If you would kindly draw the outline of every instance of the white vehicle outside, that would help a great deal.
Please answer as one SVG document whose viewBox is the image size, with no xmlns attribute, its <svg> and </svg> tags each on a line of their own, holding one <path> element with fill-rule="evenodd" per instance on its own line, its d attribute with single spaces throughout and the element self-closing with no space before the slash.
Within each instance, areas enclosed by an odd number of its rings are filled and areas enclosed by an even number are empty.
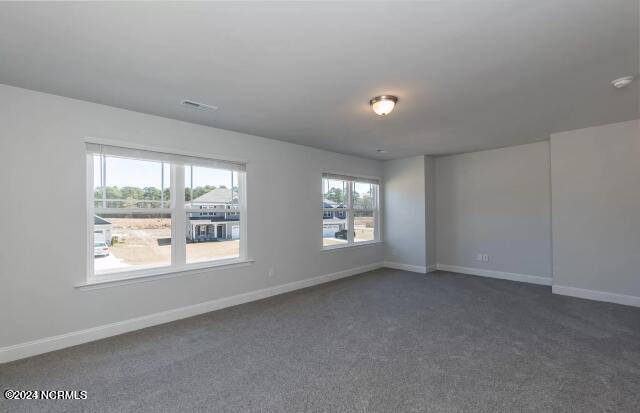
<svg viewBox="0 0 640 413">
<path fill-rule="evenodd" d="M 109 248 L 105 242 L 94 242 L 94 257 L 103 256 L 108 256 L 109 254 Z"/>
</svg>

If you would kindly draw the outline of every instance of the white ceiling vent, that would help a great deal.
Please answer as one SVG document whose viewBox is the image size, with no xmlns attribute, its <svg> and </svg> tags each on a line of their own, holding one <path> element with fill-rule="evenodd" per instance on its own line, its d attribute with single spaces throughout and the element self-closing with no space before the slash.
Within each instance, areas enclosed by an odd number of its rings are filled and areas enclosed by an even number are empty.
<svg viewBox="0 0 640 413">
<path fill-rule="evenodd" d="M 217 111 L 219 108 L 216 106 L 209 105 L 189 100 L 183 100 L 180 104 L 188 108 L 198 110 L 209 111 L 214 112 L 212 111 Z"/>
</svg>

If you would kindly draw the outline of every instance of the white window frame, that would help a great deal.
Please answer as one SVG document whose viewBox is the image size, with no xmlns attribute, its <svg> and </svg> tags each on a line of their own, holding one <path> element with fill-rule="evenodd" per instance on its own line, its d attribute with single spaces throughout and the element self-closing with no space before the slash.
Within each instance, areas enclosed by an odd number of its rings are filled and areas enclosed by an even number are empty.
<svg viewBox="0 0 640 413">
<path fill-rule="evenodd" d="M 171 218 L 171 260 L 170 265 L 128 270 L 115 270 L 96 274 L 94 270 L 94 216 L 103 212 L 114 212 L 127 213 L 133 210 L 122 208 L 96 208 L 94 197 L 94 153 L 86 149 L 86 247 L 86 280 L 80 286 L 131 280 L 153 276 L 164 276 L 228 266 L 253 262 L 248 257 L 247 246 L 246 161 L 238 160 L 225 160 L 220 157 L 213 157 L 161 148 L 152 148 L 142 145 L 133 146 L 117 141 L 94 139 L 87 139 L 85 145 L 108 145 L 116 147 L 124 152 L 131 151 L 132 156 L 123 156 L 132 159 L 141 159 L 162 162 L 162 160 L 149 157 L 137 157 L 133 155 L 140 151 L 178 157 L 187 161 L 192 160 L 186 164 L 178 162 L 169 162 L 171 171 L 170 180 L 171 202 L 168 208 L 135 208 L 132 212 L 141 213 L 169 214 Z M 211 167 L 207 161 L 216 164 L 235 164 L 242 168 L 236 170 L 239 202 L 238 211 L 241 218 L 238 222 L 240 229 L 239 256 L 227 259 L 216 259 L 194 263 L 186 263 L 186 235 L 187 213 L 192 212 L 201 212 L 201 209 L 185 207 L 185 170 L 187 165 Z M 165 168 L 161 168 L 163 175 Z"/>
<path fill-rule="evenodd" d="M 338 212 L 346 212 L 347 216 L 347 243 L 325 246 L 323 241 L 324 237 L 321 237 L 321 242 L 322 250 L 333 250 L 360 246 L 381 243 L 381 234 L 380 230 L 381 226 L 380 201 L 380 179 L 376 177 L 354 176 L 327 171 L 322 174 L 321 181 L 322 213 L 322 225 L 324 225 L 324 216 L 325 212 L 333 212 L 335 217 Z M 374 206 L 372 211 L 374 220 L 374 240 L 363 241 L 355 242 L 354 238 L 355 226 L 354 212 L 352 196 L 353 189 L 356 182 L 360 182 L 371 183 L 375 185 Z M 324 208 L 324 179 L 343 180 L 347 182 L 346 208 Z M 327 178 L 325 175 L 331 175 Z"/>
</svg>

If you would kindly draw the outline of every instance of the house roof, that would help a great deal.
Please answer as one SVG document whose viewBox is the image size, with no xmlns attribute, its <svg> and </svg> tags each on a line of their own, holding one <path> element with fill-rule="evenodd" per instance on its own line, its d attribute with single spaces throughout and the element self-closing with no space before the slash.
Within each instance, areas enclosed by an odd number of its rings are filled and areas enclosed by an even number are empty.
<svg viewBox="0 0 640 413">
<path fill-rule="evenodd" d="M 94 225 L 111 225 L 111 222 L 108 221 L 103 218 L 96 215 L 94 215 Z"/>
<path fill-rule="evenodd" d="M 228 188 L 216 188 L 190 201 L 192 203 L 232 203 L 232 190 Z M 237 202 L 237 192 L 233 192 L 233 202 Z"/>
<path fill-rule="evenodd" d="M 227 222 L 234 221 L 236 222 L 240 220 L 240 218 L 237 214 L 233 216 L 222 217 L 210 216 L 192 216 L 188 218 L 190 222 L 196 221 L 219 222 Z"/>
<path fill-rule="evenodd" d="M 323 202 L 323 208 L 345 208 L 345 206 L 344 204 L 340 204 L 330 200 L 326 199 L 324 199 Z"/>
</svg>

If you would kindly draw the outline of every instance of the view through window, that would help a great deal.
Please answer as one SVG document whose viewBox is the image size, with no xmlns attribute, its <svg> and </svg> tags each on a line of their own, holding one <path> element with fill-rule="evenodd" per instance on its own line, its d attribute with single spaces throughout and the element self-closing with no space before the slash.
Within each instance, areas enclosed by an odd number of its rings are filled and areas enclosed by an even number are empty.
<svg viewBox="0 0 640 413">
<path fill-rule="evenodd" d="M 93 176 L 89 215 L 93 224 L 91 236 L 92 275 L 124 273 L 167 267 L 186 268 L 191 264 L 237 259 L 243 256 L 241 247 L 242 237 L 241 213 L 244 176 L 244 166 L 240 164 L 152 152 L 100 145 L 88 144 L 88 170 Z"/>
<path fill-rule="evenodd" d="M 187 165 L 185 171 L 185 206 L 187 226 L 186 239 L 186 262 L 190 263 L 229 258 L 239 257 L 240 221 L 238 187 L 238 175 L 236 171 L 216 169 Z"/>
<path fill-rule="evenodd" d="M 323 223 L 322 228 L 323 248 L 334 248 L 348 245 L 379 240 L 378 231 L 378 180 L 342 176 L 325 173 L 322 179 L 322 187 Z"/>
</svg>

